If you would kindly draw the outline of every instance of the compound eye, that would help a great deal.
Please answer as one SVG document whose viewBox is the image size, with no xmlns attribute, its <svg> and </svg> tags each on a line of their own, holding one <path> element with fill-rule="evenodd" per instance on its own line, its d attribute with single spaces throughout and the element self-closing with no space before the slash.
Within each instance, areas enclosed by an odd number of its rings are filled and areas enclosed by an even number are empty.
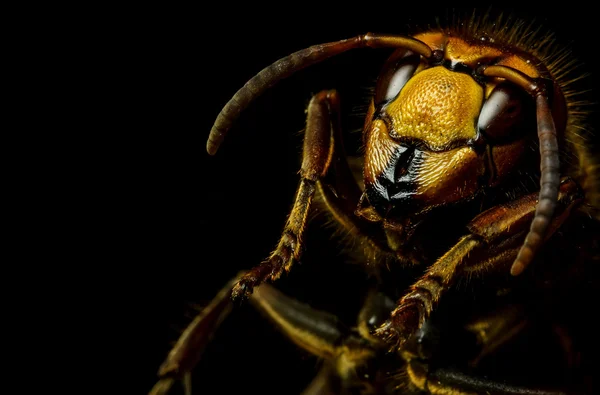
<svg viewBox="0 0 600 395">
<path fill-rule="evenodd" d="M 374 101 L 377 106 L 391 101 L 397 97 L 401 90 L 407 82 L 413 75 L 420 62 L 420 56 L 408 50 L 401 49 L 393 54 L 384 66 L 384 71 L 378 80 L 376 88 Z"/>
<path fill-rule="evenodd" d="M 523 90 L 511 84 L 499 84 L 493 91 L 482 107 L 478 121 L 478 129 L 484 136 L 492 141 L 496 141 L 511 140 L 518 137 L 524 129 L 525 115 L 528 112 L 531 100 Z"/>
</svg>

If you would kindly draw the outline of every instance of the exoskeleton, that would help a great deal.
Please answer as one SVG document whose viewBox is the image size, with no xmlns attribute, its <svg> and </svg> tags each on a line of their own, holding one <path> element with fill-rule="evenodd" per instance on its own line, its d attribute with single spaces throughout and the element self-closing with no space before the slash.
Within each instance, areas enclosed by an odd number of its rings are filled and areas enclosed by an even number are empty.
<svg viewBox="0 0 600 395">
<path fill-rule="evenodd" d="M 222 109 L 208 137 L 207 150 L 213 156 L 233 123 L 251 102 L 276 82 L 304 68 L 353 49 L 366 48 L 392 51 L 376 83 L 364 123 L 359 173 L 345 150 L 340 119 L 341 96 L 334 89 L 316 93 L 308 105 L 300 178 L 293 206 L 276 248 L 268 258 L 231 281 L 186 330 L 160 369 L 160 380 L 151 393 L 166 393 L 176 379 L 186 378 L 235 300 L 248 300 L 298 346 L 323 359 L 322 369 L 303 394 L 357 393 L 388 394 L 399 393 L 468 394 L 474 393 L 525 394 L 590 392 L 594 389 L 588 347 L 592 334 L 584 305 L 597 291 L 597 268 L 600 246 L 598 166 L 581 135 L 588 131 L 582 101 L 570 82 L 574 80 L 570 55 L 551 45 L 551 39 L 541 33 L 525 34 L 526 25 L 517 21 L 483 22 L 475 18 L 458 25 L 442 26 L 408 35 L 368 34 L 302 49 L 268 66 L 246 83 Z M 333 315 L 284 295 L 270 284 L 301 260 L 307 217 L 312 209 L 326 212 L 354 243 L 347 253 L 365 262 L 367 271 L 375 273 L 379 283 L 367 294 L 356 324 L 343 323 Z M 527 376 L 522 370 L 535 363 L 548 375 Z M 388 271 L 406 271 L 401 283 Z"/>
</svg>

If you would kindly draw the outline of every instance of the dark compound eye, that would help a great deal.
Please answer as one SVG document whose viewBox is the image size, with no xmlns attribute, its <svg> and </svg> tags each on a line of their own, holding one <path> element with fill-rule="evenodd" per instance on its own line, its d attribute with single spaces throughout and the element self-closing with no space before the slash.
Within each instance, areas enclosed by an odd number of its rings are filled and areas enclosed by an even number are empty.
<svg viewBox="0 0 600 395">
<path fill-rule="evenodd" d="M 511 84 L 499 84 L 493 91 L 482 107 L 478 121 L 478 129 L 488 140 L 499 142 L 512 140 L 521 136 L 521 132 L 525 130 L 527 118 L 532 119 L 530 115 L 534 114 L 532 106 L 532 99 L 521 89 Z"/>
<path fill-rule="evenodd" d="M 378 80 L 374 99 L 376 105 L 384 104 L 396 98 L 406 83 L 413 75 L 420 62 L 420 56 L 408 50 L 397 50 L 388 60 L 384 66 L 384 71 Z"/>
</svg>

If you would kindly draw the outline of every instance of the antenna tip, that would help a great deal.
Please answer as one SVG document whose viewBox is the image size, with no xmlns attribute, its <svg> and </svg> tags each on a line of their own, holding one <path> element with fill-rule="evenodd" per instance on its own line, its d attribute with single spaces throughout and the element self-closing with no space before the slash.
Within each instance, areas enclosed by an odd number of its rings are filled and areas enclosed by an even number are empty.
<svg viewBox="0 0 600 395">
<path fill-rule="evenodd" d="M 521 274 L 524 270 L 525 269 L 525 265 L 520 261 L 515 261 L 517 262 L 514 262 L 511 268 L 510 273 L 513 276 L 517 276 Z"/>
<path fill-rule="evenodd" d="M 521 274 L 533 259 L 534 253 L 531 247 L 527 245 L 523 245 L 520 250 L 514 262 L 511 267 L 510 272 L 512 276 L 517 276 Z"/>
<path fill-rule="evenodd" d="M 218 149 L 218 144 L 215 144 L 213 141 L 209 140 L 206 145 L 206 149 L 209 155 L 215 155 Z"/>
</svg>

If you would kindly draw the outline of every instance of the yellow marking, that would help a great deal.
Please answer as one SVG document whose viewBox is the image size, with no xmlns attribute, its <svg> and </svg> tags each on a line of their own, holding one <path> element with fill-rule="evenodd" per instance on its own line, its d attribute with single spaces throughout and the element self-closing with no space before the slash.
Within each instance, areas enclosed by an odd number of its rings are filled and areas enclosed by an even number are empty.
<svg viewBox="0 0 600 395">
<path fill-rule="evenodd" d="M 495 58 L 502 56 L 503 52 L 496 48 L 484 45 L 474 45 L 455 37 L 449 37 L 445 50 L 445 59 L 453 63 L 462 63 L 474 68 L 480 60 Z"/>
<path fill-rule="evenodd" d="M 504 51 L 498 47 L 489 44 L 489 42 L 466 41 L 457 37 L 450 37 L 445 34 L 437 32 L 427 32 L 414 36 L 429 45 L 432 50 L 443 50 L 445 55 L 445 59 L 451 63 L 463 63 L 473 68 L 490 61 L 494 61 L 494 64 L 510 67 L 520 71 L 530 77 L 535 78 L 539 77 L 540 73 L 531 60 L 519 56 L 509 51 Z M 498 80 L 491 80 L 486 84 L 485 91 L 486 99 L 497 85 Z"/>
<path fill-rule="evenodd" d="M 363 320 L 359 322 L 358 328 L 357 328 L 359 333 L 363 338 L 371 340 L 377 342 L 381 341 L 381 339 L 372 335 L 365 320 Z"/>
<path fill-rule="evenodd" d="M 433 50 L 443 50 L 446 45 L 449 38 L 447 35 L 439 32 L 425 32 L 415 35 L 415 39 L 416 38 L 422 41 L 427 44 Z"/>
<path fill-rule="evenodd" d="M 422 390 L 435 395 L 477 395 L 476 393 L 463 391 L 455 388 L 444 385 L 441 381 L 428 379 L 428 374 L 426 368 L 422 365 L 413 361 L 408 361 L 406 370 L 408 377 L 413 385 Z"/>
<path fill-rule="evenodd" d="M 540 76 L 540 75 L 536 68 L 528 61 L 522 59 L 515 55 L 504 58 L 496 64 L 499 65 L 510 67 L 520 71 L 532 78 L 536 78 Z"/>
<path fill-rule="evenodd" d="M 356 374 L 356 368 L 375 356 L 375 353 L 371 350 L 363 348 L 350 348 L 345 346 L 338 349 L 338 355 L 336 359 L 336 370 L 342 378 L 348 378 Z"/>
<path fill-rule="evenodd" d="M 490 44 L 486 41 L 479 42 L 475 41 L 467 41 L 457 37 L 450 37 L 442 33 L 430 32 L 415 35 L 414 37 L 426 43 L 432 49 L 444 50 L 445 55 L 445 59 L 453 63 L 463 63 L 473 68 L 477 67 L 480 63 L 491 60 L 497 60 L 495 64 L 502 65 L 514 68 L 533 78 L 539 77 L 540 73 L 532 62 L 528 59 L 523 58 L 509 51 L 503 51 L 498 47 Z"/>
<path fill-rule="evenodd" d="M 389 137 L 387 128 L 382 120 L 376 120 L 370 124 L 367 134 L 367 142 L 365 156 L 365 166 L 364 177 L 366 183 L 374 183 L 378 177 L 385 171 L 395 151 L 398 147 L 398 143 L 395 142 Z"/>
<path fill-rule="evenodd" d="M 479 395 L 475 392 L 469 392 L 446 386 L 438 380 L 431 381 L 431 380 L 427 382 L 427 389 L 431 394 L 440 395 Z"/>
<path fill-rule="evenodd" d="M 478 178 L 484 174 L 485 170 L 484 163 L 471 148 L 467 147 L 445 152 L 423 152 L 423 162 L 419 164 L 416 176 L 416 198 L 424 200 L 429 204 L 440 204 L 458 200 L 471 195 L 478 189 Z"/>
<path fill-rule="evenodd" d="M 413 364 L 409 362 L 407 365 L 407 370 L 408 376 L 411 382 L 417 387 L 422 390 L 424 390 L 427 383 L 427 377 L 426 372 L 420 369 L 415 369 Z"/>
<path fill-rule="evenodd" d="M 446 150 L 455 140 L 467 140 L 475 137 L 476 133 L 475 123 L 482 105 L 483 95 L 483 89 L 469 76 L 463 73 L 452 72 L 444 67 L 439 66 L 422 71 L 409 80 L 396 99 L 388 105 L 385 110 L 391 119 L 394 131 L 392 138 L 413 138 L 422 140 L 431 150 Z"/>
</svg>

